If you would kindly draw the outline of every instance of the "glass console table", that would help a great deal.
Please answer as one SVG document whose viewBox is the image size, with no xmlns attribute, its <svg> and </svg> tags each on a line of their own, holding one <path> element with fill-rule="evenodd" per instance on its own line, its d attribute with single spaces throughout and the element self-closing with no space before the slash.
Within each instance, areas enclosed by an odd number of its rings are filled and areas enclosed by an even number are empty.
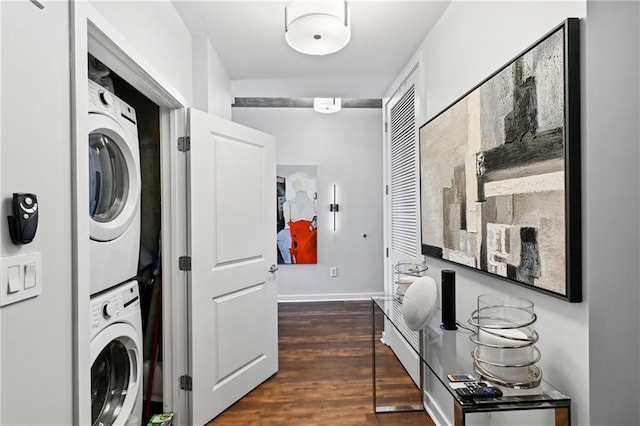
<svg viewBox="0 0 640 426">
<path fill-rule="evenodd" d="M 427 368 L 449 393 L 453 399 L 454 407 L 454 425 L 464 426 L 467 413 L 543 409 L 555 409 L 555 426 L 570 426 L 570 407 L 571 399 L 543 380 L 537 387 L 530 389 L 516 389 L 495 385 L 502 390 L 503 396 L 497 398 L 475 399 L 466 399 L 459 396 L 449 385 L 448 374 L 463 373 L 472 373 L 479 378 L 478 374 L 474 372 L 471 353 L 475 345 L 469 339 L 471 332 L 462 328 L 452 331 L 440 329 L 437 314 L 428 326 L 419 332 L 409 330 L 404 323 L 401 303 L 390 296 L 372 298 L 372 346 L 373 368 L 373 403 L 375 412 L 418 410 L 424 410 L 423 404 L 382 406 L 378 404 L 376 368 L 376 344 L 381 338 L 386 324 L 394 328 L 420 360 L 420 400 L 424 394 L 425 372 Z"/>
</svg>

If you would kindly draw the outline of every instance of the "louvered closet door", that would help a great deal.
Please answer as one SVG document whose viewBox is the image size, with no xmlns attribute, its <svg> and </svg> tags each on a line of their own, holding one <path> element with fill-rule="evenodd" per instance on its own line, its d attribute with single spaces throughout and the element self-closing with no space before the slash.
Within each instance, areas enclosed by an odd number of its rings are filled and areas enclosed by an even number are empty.
<svg viewBox="0 0 640 426">
<path fill-rule="evenodd" d="M 386 207 L 387 217 L 386 222 L 388 251 L 385 288 L 387 293 L 397 294 L 397 277 L 393 273 L 393 266 L 400 262 L 421 263 L 419 232 L 419 200 L 418 196 L 419 184 L 418 135 L 414 72 L 403 84 L 387 105 L 388 128 L 387 139 L 387 175 L 388 195 L 386 199 Z M 393 328 L 389 326 L 385 333 L 385 340 L 394 351 L 416 383 L 419 381 L 419 365 L 417 357 Z M 394 315 L 403 316 L 399 309 Z"/>
<path fill-rule="evenodd" d="M 396 257 L 410 261 L 415 261 L 419 252 L 418 237 L 418 203 L 417 192 L 418 188 L 417 133 L 415 111 L 415 86 L 411 85 L 398 102 L 391 108 L 390 123 L 391 154 L 390 175 L 391 239 L 391 250 Z"/>
</svg>

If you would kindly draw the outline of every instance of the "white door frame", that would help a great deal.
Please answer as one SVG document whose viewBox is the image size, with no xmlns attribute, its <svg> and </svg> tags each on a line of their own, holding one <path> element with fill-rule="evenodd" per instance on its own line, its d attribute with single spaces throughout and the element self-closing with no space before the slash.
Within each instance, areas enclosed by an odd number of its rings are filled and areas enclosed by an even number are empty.
<svg viewBox="0 0 640 426">
<path fill-rule="evenodd" d="M 1 95 L 2 91 L 2 77 L 1 79 L 2 71 L 2 56 L 0 53 L 0 99 L 2 99 Z M 2 102 L 0 102 L 0 135 L 3 133 L 1 131 L 2 127 L 2 108 L 1 106 Z M 0 5 L 0 27 L 2 22 L 2 5 Z M 0 136 L 0 165 L 2 163 L 1 158 L 1 154 L 2 148 L 1 150 L 2 140 Z M 2 382 L 1 363 L 0 364 L 0 384 Z M 2 414 L 1 403 L 0 406 L 0 423 L 2 418 Z M 0 237 L 2 236 L 2 232 L 5 232 L 4 227 L 0 229 Z M 0 354 L 2 353 L 2 349 L 1 338 L 0 341 Z M 2 397 L 1 386 L 0 387 L 0 401 L 2 401 Z M 1 30 L 0 32 L 0 47 L 1 45 Z M 1 176 L 0 179 L 0 189 L 2 188 L 1 181 Z M 0 331 L 1 329 L 1 319 L 0 321 Z"/>
<path fill-rule="evenodd" d="M 88 127 L 87 88 L 89 51 L 160 107 L 160 125 L 162 205 L 161 209 L 162 221 L 163 341 L 163 409 L 175 412 L 175 424 L 186 424 L 188 392 L 180 391 L 177 378 L 187 372 L 187 356 L 186 274 L 178 269 L 178 257 L 186 253 L 186 158 L 178 153 L 175 142 L 185 128 L 185 108 L 189 106 L 187 101 L 149 61 L 88 2 L 70 1 L 71 66 L 72 109 L 71 126 L 73 143 L 71 155 L 72 161 L 73 263 L 73 386 L 73 425 L 90 424 L 91 414 L 89 299 L 89 252 L 88 179 L 83 175 L 88 168 L 87 141 Z"/>
<path fill-rule="evenodd" d="M 385 124 L 385 132 L 383 136 L 383 179 L 387 189 L 384 201 L 383 213 L 384 243 L 385 248 L 384 267 L 384 290 L 386 295 L 391 295 L 393 290 L 393 271 L 390 263 L 388 254 L 391 249 L 391 201 L 390 197 L 391 179 L 391 160 L 390 156 L 391 138 L 391 134 L 390 111 L 393 103 L 394 104 L 403 96 L 407 89 L 407 82 L 412 79 L 415 87 L 415 99 L 416 107 L 415 114 L 417 127 L 419 127 L 422 117 L 421 99 L 423 99 L 422 94 L 422 78 L 423 68 L 420 60 L 410 62 L 409 66 L 402 73 L 403 79 L 394 83 L 394 90 L 389 97 L 383 100 L 383 120 Z M 416 257 L 415 261 L 418 262 L 420 257 L 420 248 L 416 246 Z M 421 238 L 418 234 L 418 242 Z"/>
</svg>

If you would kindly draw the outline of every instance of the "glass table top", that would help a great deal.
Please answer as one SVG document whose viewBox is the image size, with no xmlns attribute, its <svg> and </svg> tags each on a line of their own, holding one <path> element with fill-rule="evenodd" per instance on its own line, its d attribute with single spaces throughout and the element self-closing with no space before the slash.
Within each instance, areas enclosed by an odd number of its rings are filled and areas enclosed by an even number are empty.
<svg viewBox="0 0 640 426">
<path fill-rule="evenodd" d="M 419 357 L 423 363 L 444 386 L 462 407 L 474 411 L 512 409 L 522 405 L 551 406 L 567 406 L 570 402 L 570 398 L 552 386 L 543 379 L 537 387 L 529 389 L 518 389 L 492 384 L 502 390 L 503 397 L 482 399 L 483 398 L 468 399 L 460 397 L 450 385 L 448 374 L 472 373 L 478 380 L 487 381 L 473 369 L 473 359 L 471 354 L 475 346 L 470 337 L 472 333 L 470 325 L 468 330 L 459 325 L 457 330 L 444 330 L 439 325 L 439 316 L 435 315 L 431 320 L 428 326 L 418 332 L 410 330 L 405 324 L 402 312 L 402 304 L 392 296 L 371 298 L 375 307 L 383 314 Z M 420 342 L 422 336 L 422 348 Z"/>
</svg>

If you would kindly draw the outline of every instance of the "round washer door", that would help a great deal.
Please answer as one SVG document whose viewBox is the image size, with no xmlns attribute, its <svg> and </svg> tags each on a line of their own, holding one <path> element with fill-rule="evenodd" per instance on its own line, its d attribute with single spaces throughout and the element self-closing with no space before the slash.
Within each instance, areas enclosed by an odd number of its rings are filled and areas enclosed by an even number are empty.
<svg viewBox="0 0 640 426">
<path fill-rule="evenodd" d="M 91 113 L 89 117 L 90 132 L 88 137 L 89 149 L 89 197 L 90 231 L 91 239 L 98 241 L 110 241 L 116 239 L 124 233 L 135 219 L 141 187 L 138 155 L 134 153 L 130 145 L 125 138 L 127 134 L 113 119 L 101 114 Z"/>
<path fill-rule="evenodd" d="M 92 426 L 116 426 L 125 425 L 131 414 L 138 394 L 138 389 L 141 384 L 141 352 L 134 328 L 124 323 L 117 323 L 107 327 L 91 341 L 91 406 Z"/>
</svg>

